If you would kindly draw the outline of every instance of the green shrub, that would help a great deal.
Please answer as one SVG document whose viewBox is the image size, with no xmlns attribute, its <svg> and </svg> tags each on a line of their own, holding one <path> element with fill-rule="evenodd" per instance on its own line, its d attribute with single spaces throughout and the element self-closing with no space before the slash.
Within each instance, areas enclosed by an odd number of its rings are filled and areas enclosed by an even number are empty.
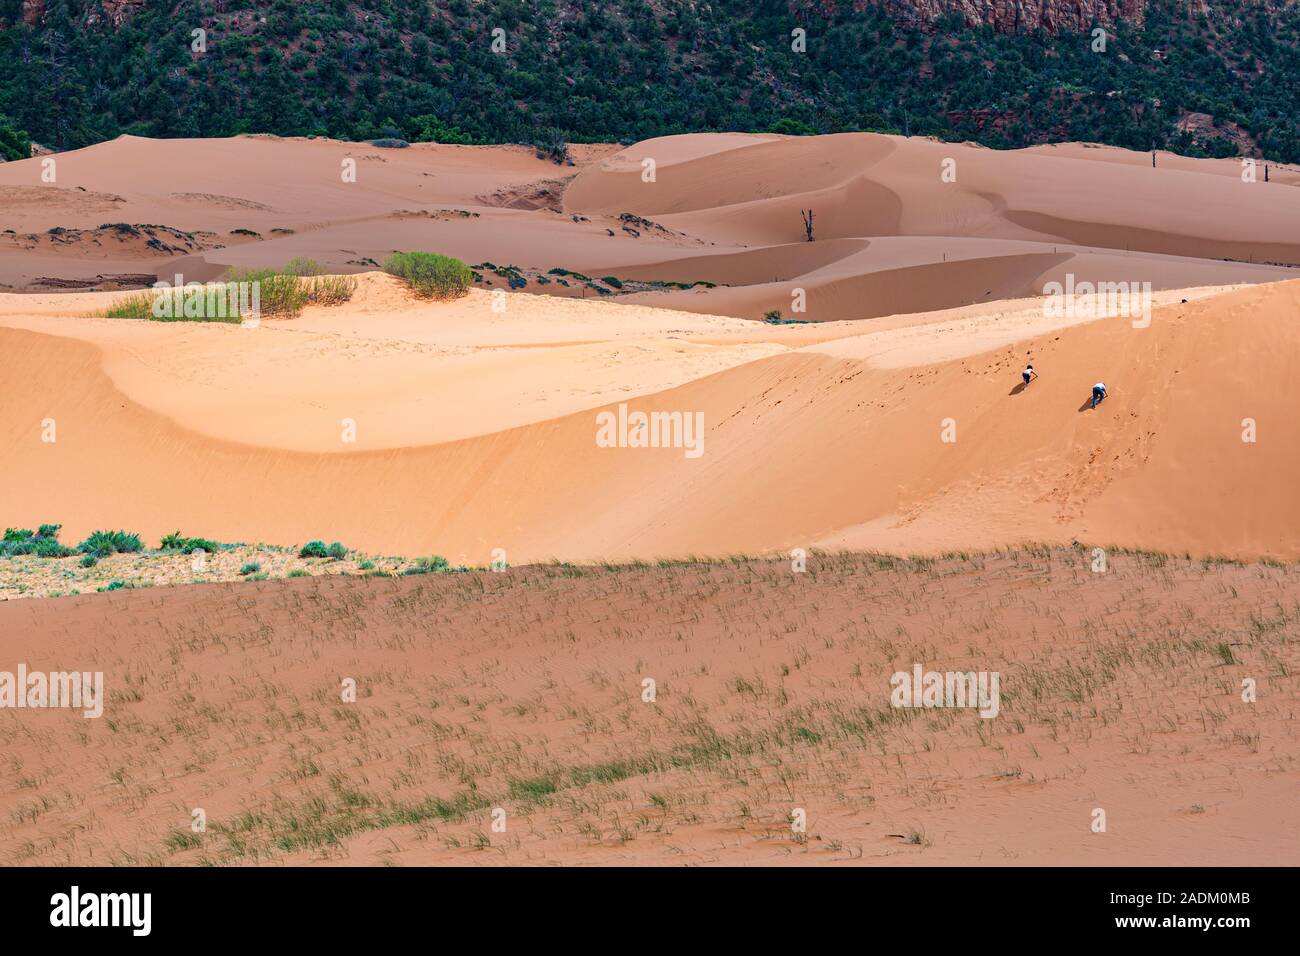
<svg viewBox="0 0 1300 956">
<path fill-rule="evenodd" d="M 612 276 L 606 276 L 601 279 L 601 281 L 614 288 L 619 289 L 623 289 L 623 283 L 619 278 Z"/>
<path fill-rule="evenodd" d="M 77 551 L 84 554 L 91 554 L 97 557 L 104 557 L 117 553 L 136 553 L 143 549 L 142 541 L 137 534 L 120 531 L 95 531 L 77 546 Z"/>
<path fill-rule="evenodd" d="M 438 254 L 421 252 L 397 252 L 389 256 L 384 263 L 384 271 L 405 280 L 419 297 L 446 299 L 459 297 L 465 294 L 473 282 L 473 273 L 469 266 L 460 260 Z"/>
<path fill-rule="evenodd" d="M 235 324 L 242 321 L 240 296 L 234 286 L 218 283 L 209 283 L 202 286 L 182 289 L 178 301 L 174 289 L 161 289 L 151 292 L 137 293 L 115 301 L 104 310 L 104 316 L 110 318 L 137 319 L 168 322 L 173 321 L 216 322 Z"/>
<path fill-rule="evenodd" d="M 0 557 L 26 556 L 31 555 L 44 558 L 62 558 L 72 555 L 73 551 L 59 543 L 58 536 L 62 525 L 48 524 L 41 524 L 37 530 L 6 528 L 3 539 L 0 539 Z"/>
<path fill-rule="evenodd" d="M 287 578 L 299 578 L 311 576 L 309 572 L 300 568 L 291 570 L 287 575 Z"/>
<path fill-rule="evenodd" d="M 153 318 L 153 311 L 154 295 L 149 293 L 138 293 L 113 302 L 105 311 L 105 317 L 111 318 L 142 319 L 148 320 Z"/>
<path fill-rule="evenodd" d="M 288 262 L 282 271 L 287 274 L 302 277 L 319 276 L 325 274 L 326 268 L 315 260 L 305 257 L 296 257 Z"/>
<path fill-rule="evenodd" d="M 429 557 L 422 557 L 416 560 L 416 564 L 403 570 L 402 575 L 415 575 L 433 573 L 444 573 L 450 570 L 449 562 L 443 556 L 435 555 Z"/>
<path fill-rule="evenodd" d="M 92 554 L 86 554 L 80 559 L 79 563 L 82 568 L 89 568 L 93 567 L 97 564 L 98 558 Z"/>
<path fill-rule="evenodd" d="M 162 538 L 159 549 L 166 551 L 177 551 L 188 554 L 198 550 L 202 550 L 210 554 L 224 547 L 219 543 L 209 539 L 184 537 L 177 531 Z"/>
<path fill-rule="evenodd" d="M 16 127 L 8 117 L 0 113 L 0 161 L 17 161 L 31 158 L 31 145 L 30 140 L 26 133 Z"/>
<path fill-rule="evenodd" d="M 244 270 L 231 268 L 226 275 L 225 282 L 238 282 L 257 283 L 259 291 L 260 309 L 262 315 L 275 315 L 292 318 L 298 316 L 309 300 L 309 289 L 300 276 L 270 269 L 254 269 Z"/>
<path fill-rule="evenodd" d="M 357 287 L 356 277 L 346 275 L 332 276 L 322 275 L 304 281 L 307 289 L 308 300 L 314 305 L 329 306 L 338 305 L 350 301 Z"/>
<path fill-rule="evenodd" d="M 322 540 L 312 540 L 301 548 L 298 557 L 303 558 L 325 558 L 340 560 L 347 557 L 348 549 L 341 543 L 336 541 L 327 546 Z"/>
<path fill-rule="evenodd" d="M 259 573 L 261 570 L 261 565 L 257 562 L 248 562 L 243 565 L 239 572 L 241 576 L 246 576 Z"/>
</svg>

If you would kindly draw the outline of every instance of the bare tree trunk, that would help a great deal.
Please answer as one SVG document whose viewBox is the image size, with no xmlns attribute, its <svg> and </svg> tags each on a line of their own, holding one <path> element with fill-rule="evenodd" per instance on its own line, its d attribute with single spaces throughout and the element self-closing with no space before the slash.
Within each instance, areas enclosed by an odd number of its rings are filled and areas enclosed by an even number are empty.
<svg viewBox="0 0 1300 956">
<path fill-rule="evenodd" d="M 803 220 L 804 227 L 806 234 L 806 240 L 810 242 L 814 241 L 813 211 L 810 209 L 805 211 L 801 209 L 801 216 Z"/>
</svg>

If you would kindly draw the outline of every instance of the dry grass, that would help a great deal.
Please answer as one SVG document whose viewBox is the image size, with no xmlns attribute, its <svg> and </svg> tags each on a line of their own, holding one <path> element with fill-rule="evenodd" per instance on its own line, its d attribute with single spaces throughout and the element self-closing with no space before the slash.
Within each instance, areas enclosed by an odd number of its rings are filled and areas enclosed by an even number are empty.
<svg viewBox="0 0 1300 956">
<path fill-rule="evenodd" d="M 0 710 L 0 741 L 12 785 L 0 797 L 0 849 L 7 863 L 229 863 L 328 859 L 358 862 L 811 862 L 1134 861 L 1202 851 L 1261 862 L 1286 851 L 1267 829 L 1271 808 L 1239 804 L 1244 792 L 1295 781 L 1299 751 L 1293 732 L 1300 570 L 1115 554 L 1105 575 L 1092 573 L 1086 551 L 1037 549 L 928 559 L 812 554 L 802 575 L 785 561 L 671 562 L 603 568 L 552 565 L 448 575 L 271 581 L 119 593 L 0 606 L 0 652 L 105 671 L 110 703 L 103 720 Z M 1001 715 L 989 721 L 966 709 L 892 709 L 888 676 L 917 662 L 936 670 L 996 670 L 1002 674 Z M 1092 806 L 1106 806 L 1116 838 L 1103 843 L 1087 828 Z M 1241 702 L 1242 678 L 1259 682 L 1259 702 Z M 1204 821 L 1190 845 L 1174 837 L 1189 820 Z M 207 832 L 189 831 L 192 808 L 207 811 Z M 806 810 L 807 832 L 790 828 L 794 808 Z M 356 680 L 356 702 L 340 699 L 343 679 Z M 492 830 L 494 808 L 505 810 L 506 830 Z M 657 682 L 654 703 L 642 700 L 645 679 Z"/>
</svg>

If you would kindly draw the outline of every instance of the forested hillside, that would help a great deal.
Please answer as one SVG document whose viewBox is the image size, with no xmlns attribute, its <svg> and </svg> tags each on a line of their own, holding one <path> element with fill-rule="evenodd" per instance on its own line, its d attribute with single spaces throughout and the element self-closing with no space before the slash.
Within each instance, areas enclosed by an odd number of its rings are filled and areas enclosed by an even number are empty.
<svg viewBox="0 0 1300 956">
<path fill-rule="evenodd" d="M 1140 23 L 1120 22 L 1108 28 L 1104 51 L 1085 33 L 998 32 L 950 14 L 931 24 L 896 20 L 882 7 L 775 0 L 714 0 L 710 3 L 631 0 L 273 0 L 145 0 L 141 3 L 76 0 L 0 1 L 0 155 L 23 155 L 27 138 L 54 149 L 74 148 L 128 133 L 156 137 L 223 136 L 243 132 L 461 142 L 530 142 L 561 156 L 563 142 L 626 140 L 688 131 L 773 129 L 792 133 L 881 130 L 976 141 L 999 148 L 1068 139 L 1207 155 L 1248 154 L 1300 162 L 1300 11 L 1243 0 L 1212 4 L 1209 15 L 1191 15 L 1177 0 L 1151 0 Z"/>
</svg>

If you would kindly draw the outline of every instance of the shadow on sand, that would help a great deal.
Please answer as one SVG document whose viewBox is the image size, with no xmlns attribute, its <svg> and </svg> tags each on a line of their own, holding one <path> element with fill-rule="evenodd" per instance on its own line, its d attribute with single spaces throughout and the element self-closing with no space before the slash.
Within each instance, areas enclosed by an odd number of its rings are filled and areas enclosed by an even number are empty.
<svg viewBox="0 0 1300 956">
<path fill-rule="evenodd" d="M 1010 396 L 1014 396 L 1019 394 L 1026 390 L 1027 384 L 1022 381 L 1022 382 L 1013 387 L 1013 389 L 1007 394 Z"/>
</svg>

